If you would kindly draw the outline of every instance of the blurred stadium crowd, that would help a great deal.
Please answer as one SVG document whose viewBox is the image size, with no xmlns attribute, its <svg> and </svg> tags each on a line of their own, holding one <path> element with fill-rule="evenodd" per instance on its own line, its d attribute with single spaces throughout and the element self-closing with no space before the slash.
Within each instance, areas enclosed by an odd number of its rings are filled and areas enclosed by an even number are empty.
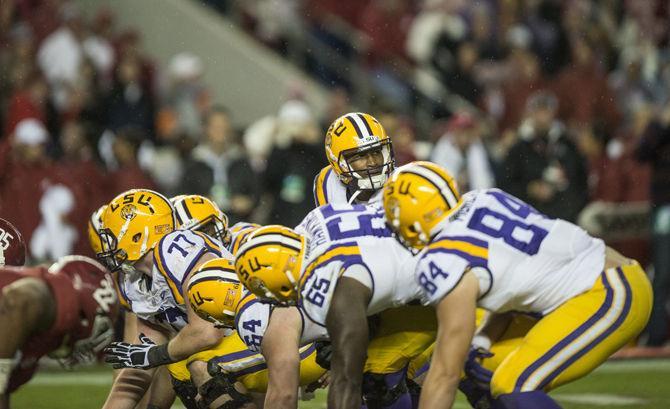
<svg viewBox="0 0 670 409">
<path fill-rule="evenodd" d="M 0 10 L 0 216 L 12 221 L 25 236 L 33 262 L 52 260 L 70 253 L 90 254 L 85 233 L 89 214 L 123 190 L 142 187 L 156 189 L 167 195 L 202 194 L 213 198 L 232 219 L 295 226 L 314 205 L 312 186 L 314 176 L 327 163 L 323 149 L 324 128 L 336 117 L 355 109 L 373 113 L 392 137 L 397 164 L 428 158 L 455 173 L 462 190 L 499 186 L 550 215 L 576 221 L 589 202 L 636 203 L 609 213 L 595 209 L 603 237 L 631 257 L 655 264 L 656 304 L 649 344 L 662 345 L 669 331 L 664 311 L 670 284 L 670 7 L 666 1 L 506 0 L 306 0 L 204 1 L 262 42 L 295 63 L 332 90 L 326 111 L 317 113 L 303 99 L 297 86 L 280 109 L 239 130 L 224 106 L 235 101 L 218 101 L 201 79 L 205 65 L 199 57 L 186 52 L 175 55 L 166 67 L 156 65 L 138 30 L 119 29 L 110 9 L 86 19 L 73 4 L 63 0 L 2 0 Z"/>
</svg>

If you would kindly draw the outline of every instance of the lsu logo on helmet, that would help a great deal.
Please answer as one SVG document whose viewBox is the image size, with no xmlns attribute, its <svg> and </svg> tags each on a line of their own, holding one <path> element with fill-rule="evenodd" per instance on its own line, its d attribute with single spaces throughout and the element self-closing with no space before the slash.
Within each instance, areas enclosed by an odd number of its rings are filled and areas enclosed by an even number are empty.
<svg viewBox="0 0 670 409">
<path fill-rule="evenodd" d="M 115 271 L 121 268 L 122 264 L 127 261 L 133 263 L 143 257 L 147 252 L 151 251 L 162 237 L 175 229 L 176 222 L 174 215 L 174 210 L 169 200 L 159 193 L 148 189 L 132 189 L 115 197 L 103 211 L 101 216 L 102 228 L 99 233 L 101 240 L 101 250 L 98 254 L 99 259 L 103 261 L 111 271 Z"/>
<path fill-rule="evenodd" d="M 432 230 L 462 203 L 461 197 L 455 181 L 447 171 L 434 163 L 422 161 L 417 161 L 398 168 L 384 186 L 383 195 L 383 201 L 386 218 L 391 227 L 403 243 L 409 247 L 420 249 L 426 246 L 430 239 Z"/>
<path fill-rule="evenodd" d="M 301 268 L 305 252 L 305 238 L 288 227 L 276 225 L 269 225 L 257 229 L 247 236 L 244 242 L 235 255 L 235 269 L 240 280 L 246 288 L 259 298 L 270 302 L 285 305 L 295 305 L 298 297 Z"/>
<path fill-rule="evenodd" d="M 198 316 L 214 324 L 218 327 L 233 328 L 236 311 L 242 295 L 242 286 L 236 274 L 232 261 L 224 258 L 218 258 L 205 262 L 191 278 L 188 287 L 188 298 L 192 308 Z"/>
<path fill-rule="evenodd" d="M 331 124 L 326 134 L 325 141 L 326 156 L 332 168 L 342 182 L 355 190 L 376 190 L 381 188 L 395 167 L 395 162 L 391 140 L 378 120 L 369 114 L 353 112 L 339 117 Z M 367 154 L 375 158 L 372 162 L 366 159 Z"/>
</svg>

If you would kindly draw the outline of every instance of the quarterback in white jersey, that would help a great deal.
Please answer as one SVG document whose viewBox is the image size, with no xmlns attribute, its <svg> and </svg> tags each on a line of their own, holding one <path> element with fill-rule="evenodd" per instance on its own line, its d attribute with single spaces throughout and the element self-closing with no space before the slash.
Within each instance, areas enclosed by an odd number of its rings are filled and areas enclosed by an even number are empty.
<svg viewBox="0 0 670 409">
<path fill-rule="evenodd" d="M 506 408 L 559 408 L 545 392 L 585 375 L 637 335 L 644 327 L 649 317 L 651 294 L 649 282 L 639 264 L 606 247 L 602 240 L 591 237 L 580 228 L 566 221 L 547 217 L 520 200 L 498 189 L 488 189 L 470 192 L 461 197 L 452 178 L 443 168 L 428 162 L 416 162 L 398 169 L 384 187 L 384 207 L 388 222 L 407 246 L 421 251 L 415 277 L 423 290 L 424 301 L 437 309 L 440 330 L 434 355 L 421 398 L 421 407 L 451 407 L 466 356 L 465 372 L 472 384 L 467 394 L 472 404 Z M 498 356 L 482 365 L 482 358 L 492 358 L 487 349 L 494 349 L 509 325 L 512 312 L 528 313 L 537 317 L 537 321 L 524 336 L 514 340 L 516 348 L 507 348 L 507 356 Z M 477 306 L 493 312 L 473 341 L 475 310 Z M 468 353 L 471 343 L 476 347 Z"/>
<path fill-rule="evenodd" d="M 393 171 L 395 164 L 391 140 L 378 120 L 369 114 L 353 112 L 336 119 L 330 126 L 325 136 L 325 149 L 327 158 L 330 164 L 324 168 L 316 175 L 313 189 L 316 207 L 331 203 L 373 203 L 381 201 L 381 189 L 389 174 Z"/>
<path fill-rule="evenodd" d="M 344 403 L 360 405 L 361 391 L 355 382 L 365 371 L 367 376 L 363 395 L 369 405 L 411 407 L 411 399 L 404 387 L 404 370 L 409 360 L 419 355 L 433 343 L 435 334 L 434 314 L 422 307 L 404 307 L 406 314 L 399 319 L 403 312 L 386 316 L 387 310 L 409 303 L 419 297 L 420 289 L 413 278 L 416 258 L 394 239 L 385 224 L 380 208 L 344 204 L 323 206 L 312 211 L 295 230 L 280 226 L 266 226 L 249 235 L 236 254 L 236 271 L 246 287 L 263 300 L 298 307 L 275 309 L 267 327 L 271 328 L 278 313 L 296 329 L 292 348 L 317 340 L 330 339 L 334 346 L 331 388 L 329 394 L 332 406 L 337 407 Z M 370 342 L 367 317 L 382 312 L 379 325 Z M 342 356 L 354 352 L 345 358 L 353 363 L 342 369 Z M 245 320 L 243 310 L 240 320 Z"/>
</svg>

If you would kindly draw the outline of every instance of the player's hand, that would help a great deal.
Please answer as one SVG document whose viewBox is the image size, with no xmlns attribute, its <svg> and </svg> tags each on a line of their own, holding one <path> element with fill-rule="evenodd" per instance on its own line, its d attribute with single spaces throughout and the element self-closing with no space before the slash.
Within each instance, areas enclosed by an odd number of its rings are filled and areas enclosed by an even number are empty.
<svg viewBox="0 0 670 409">
<path fill-rule="evenodd" d="M 114 369 L 129 368 L 147 369 L 166 364 L 171 362 L 167 350 L 167 344 L 157 345 L 149 338 L 145 334 L 140 334 L 139 337 L 141 344 L 131 344 L 124 342 L 114 342 L 104 349 L 105 357 L 105 362 L 110 363 Z"/>
<path fill-rule="evenodd" d="M 493 372 L 485 368 L 481 364 L 481 360 L 484 358 L 488 358 L 494 356 L 491 352 L 482 348 L 473 348 L 470 349 L 465 365 L 464 371 L 467 377 L 481 387 L 488 389 L 493 375 Z"/>
</svg>

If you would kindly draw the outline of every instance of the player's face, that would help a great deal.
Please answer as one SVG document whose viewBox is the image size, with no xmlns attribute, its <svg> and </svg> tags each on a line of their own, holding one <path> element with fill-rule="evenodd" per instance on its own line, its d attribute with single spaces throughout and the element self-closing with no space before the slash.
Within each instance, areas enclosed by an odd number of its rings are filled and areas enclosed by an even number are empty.
<svg viewBox="0 0 670 409">
<path fill-rule="evenodd" d="M 369 169 L 373 170 L 372 174 L 377 174 L 381 173 L 384 160 L 381 149 L 376 149 L 351 155 L 348 159 L 348 163 L 353 171 L 358 172 L 364 171 Z"/>
<path fill-rule="evenodd" d="M 150 251 L 137 261 L 133 265 L 134 269 L 144 274 L 151 276 L 153 267 L 154 256 L 153 255 L 153 251 Z"/>
</svg>

